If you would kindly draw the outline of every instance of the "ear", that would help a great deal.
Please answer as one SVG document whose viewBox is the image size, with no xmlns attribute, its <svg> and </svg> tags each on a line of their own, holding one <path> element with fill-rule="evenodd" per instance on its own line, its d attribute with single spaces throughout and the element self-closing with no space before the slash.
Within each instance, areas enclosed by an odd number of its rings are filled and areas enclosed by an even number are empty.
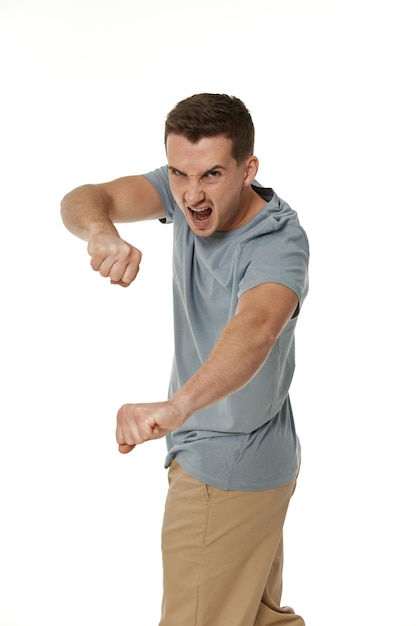
<svg viewBox="0 0 418 626">
<path fill-rule="evenodd" d="M 259 166 L 259 162 L 257 156 L 251 155 L 253 156 L 248 157 L 245 163 L 244 176 L 243 186 L 246 187 L 251 185 L 255 178 L 258 171 Z"/>
</svg>

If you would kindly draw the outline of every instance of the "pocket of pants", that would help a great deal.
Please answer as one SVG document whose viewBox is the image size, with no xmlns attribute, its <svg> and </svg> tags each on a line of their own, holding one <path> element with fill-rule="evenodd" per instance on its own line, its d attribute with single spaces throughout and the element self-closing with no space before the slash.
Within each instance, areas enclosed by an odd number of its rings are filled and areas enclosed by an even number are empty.
<svg viewBox="0 0 418 626">
<path fill-rule="evenodd" d="M 169 484 L 171 483 L 172 475 L 175 472 L 179 465 L 177 461 L 174 458 L 168 469 L 167 478 L 168 478 L 168 482 Z"/>
<path fill-rule="evenodd" d="M 210 502 L 212 498 L 213 494 L 213 488 L 212 486 L 205 483 L 202 483 L 204 488 L 204 495 L 207 502 Z"/>
</svg>

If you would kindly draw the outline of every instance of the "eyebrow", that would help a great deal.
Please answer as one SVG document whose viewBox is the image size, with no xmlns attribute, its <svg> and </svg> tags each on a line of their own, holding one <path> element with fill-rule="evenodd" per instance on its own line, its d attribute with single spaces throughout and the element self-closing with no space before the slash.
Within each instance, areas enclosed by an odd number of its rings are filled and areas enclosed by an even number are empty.
<svg viewBox="0 0 418 626">
<path fill-rule="evenodd" d="M 204 172 L 199 178 L 204 176 L 214 171 L 219 170 L 223 170 L 227 169 L 223 166 L 219 164 L 220 165 L 215 165 Z M 187 174 L 186 174 L 179 169 L 174 166 L 169 165 L 168 168 L 172 171 L 176 171 L 183 175 L 187 176 Z"/>
</svg>

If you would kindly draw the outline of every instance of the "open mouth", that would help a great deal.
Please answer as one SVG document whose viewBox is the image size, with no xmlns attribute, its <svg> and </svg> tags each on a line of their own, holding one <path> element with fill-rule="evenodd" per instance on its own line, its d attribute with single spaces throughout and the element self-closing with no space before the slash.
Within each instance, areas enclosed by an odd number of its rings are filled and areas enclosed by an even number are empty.
<svg viewBox="0 0 418 626">
<path fill-rule="evenodd" d="M 188 210 L 191 216 L 193 221 L 197 226 L 201 227 L 207 224 L 209 220 L 212 213 L 212 209 L 208 208 L 204 208 L 196 210 L 194 210 L 189 207 L 188 206 Z"/>
</svg>

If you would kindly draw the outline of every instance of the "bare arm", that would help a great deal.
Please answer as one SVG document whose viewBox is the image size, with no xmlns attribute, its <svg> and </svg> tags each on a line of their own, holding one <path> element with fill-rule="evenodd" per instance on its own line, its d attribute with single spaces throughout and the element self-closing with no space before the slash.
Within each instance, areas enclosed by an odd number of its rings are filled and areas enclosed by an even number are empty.
<svg viewBox="0 0 418 626">
<path fill-rule="evenodd" d="M 295 292 L 280 284 L 266 283 L 247 292 L 241 297 L 234 317 L 225 328 L 208 359 L 202 366 L 170 400 L 161 403 L 124 405 L 118 412 L 117 436 L 120 452 L 128 452 L 138 443 L 164 436 L 182 425 L 192 414 L 217 402 L 246 385 L 256 374 L 267 358 L 276 340 L 296 309 L 298 301 Z"/>
<path fill-rule="evenodd" d="M 172 399 L 181 409 L 186 419 L 194 413 L 215 403 L 246 385 L 255 375 L 264 363 L 281 332 L 294 313 L 298 303 L 296 293 L 281 284 L 267 283 L 246 292 L 240 299 L 235 316 L 227 325 L 206 362 Z"/>
<path fill-rule="evenodd" d="M 141 252 L 120 238 L 114 223 L 137 221 L 162 218 L 164 214 L 162 203 L 159 195 L 150 182 L 143 176 L 129 176 L 98 185 L 85 185 L 77 188 L 67 194 L 61 202 L 61 215 L 64 223 L 70 232 L 88 242 L 88 251 L 91 257 L 91 266 L 103 276 L 110 277 L 112 283 L 128 286 L 137 275 L 141 258 Z"/>
<path fill-rule="evenodd" d="M 84 185 L 73 190 L 65 195 L 61 203 L 61 216 L 66 227 L 75 235 L 87 241 L 94 232 L 108 232 L 112 234 L 117 232 L 113 224 L 117 223 L 139 221 L 163 218 L 164 214 L 162 203 L 159 195 L 153 186 L 143 175 L 119 178 L 113 181 L 96 185 Z"/>
</svg>

